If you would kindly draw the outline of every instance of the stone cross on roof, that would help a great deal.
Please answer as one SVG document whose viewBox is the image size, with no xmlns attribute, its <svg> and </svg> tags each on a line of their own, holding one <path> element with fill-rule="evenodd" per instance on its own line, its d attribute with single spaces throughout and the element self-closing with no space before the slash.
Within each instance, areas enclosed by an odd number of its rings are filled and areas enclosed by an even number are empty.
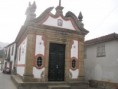
<svg viewBox="0 0 118 89">
<path fill-rule="evenodd" d="M 62 13 L 63 7 L 61 5 L 61 0 L 59 0 L 59 4 L 56 8 L 56 15 L 60 15 L 58 14 L 63 15 L 63 11 Z"/>
<path fill-rule="evenodd" d="M 61 0 L 59 0 L 59 6 L 61 6 Z"/>
</svg>

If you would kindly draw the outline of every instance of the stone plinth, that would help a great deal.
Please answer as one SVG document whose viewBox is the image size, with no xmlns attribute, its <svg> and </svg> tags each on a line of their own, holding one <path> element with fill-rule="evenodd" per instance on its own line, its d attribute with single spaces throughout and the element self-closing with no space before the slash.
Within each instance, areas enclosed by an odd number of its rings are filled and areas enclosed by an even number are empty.
<svg viewBox="0 0 118 89">
<path fill-rule="evenodd" d="M 23 82 L 21 78 L 20 78 L 16 75 L 12 75 L 11 78 L 15 84 L 17 88 L 18 89 L 88 89 L 88 83 L 86 82 L 79 82 L 81 81 L 74 83 L 76 82 L 69 82 L 71 83 L 67 82 L 43 82 L 45 83 L 41 82 Z"/>
</svg>

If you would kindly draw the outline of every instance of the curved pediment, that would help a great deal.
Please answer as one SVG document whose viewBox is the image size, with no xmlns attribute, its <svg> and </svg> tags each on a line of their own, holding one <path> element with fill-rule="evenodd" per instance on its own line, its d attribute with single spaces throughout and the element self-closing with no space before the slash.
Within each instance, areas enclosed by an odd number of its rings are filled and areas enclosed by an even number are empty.
<svg viewBox="0 0 118 89">
<path fill-rule="evenodd" d="M 60 16 L 55 16 L 49 15 L 42 24 L 44 25 L 53 26 L 55 27 L 68 29 L 73 30 L 77 30 L 77 28 L 74 24 L 72 20 L 68 18 L 65 19 L 64 17 Z"/>
<path fill-rule="evenodd" d="M 57 7 L 56 10 L 56 14 L 55 15 L 50 12 L 53 10 L 53 7 L 50 7 L 48 8 L 38 17 L 33 20 L 28 22 L 30 25 L 33 24 L 35 24 L 35 26 L 41 26 L 45 27 L 46 26 L 50 26 L 51 28 L 54 27 L 55 29 L 55 27 L 63 29 L 67 29 L 72 31 L 76 31 L 80 33 L 81 34 L 85 35 L 89 32 L 84 28 L 82 21 L 81 21 L 76 17 L 74 13 L 70 12 L 70 11 L 65 14 L 67 15 L 63 16 L 62 10 L 60 13 L 60 8 L 63 9 L 61 7 Z"/>
</svg>

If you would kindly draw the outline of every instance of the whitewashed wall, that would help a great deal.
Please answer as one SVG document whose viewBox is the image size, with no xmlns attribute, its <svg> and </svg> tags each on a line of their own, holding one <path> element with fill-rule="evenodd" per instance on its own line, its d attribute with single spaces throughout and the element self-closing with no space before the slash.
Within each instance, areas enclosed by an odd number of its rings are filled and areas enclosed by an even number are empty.
<svg viewBox="0 0 118 89">
<path fill-rule="evenodd" d="M 5 61 L 6 63 L 5 59 L 3 65 L 3 71 L 5 67 Z"/>
<path fill-rule="evenodd" d="M 16 43 L 15 43 L 11 45 L 10 48 L 10 60 L 12 63 L 12 69 L 13 71 L 15 57 L 15 53 L 16 47 Z M 13 50 L 13 54 L 12 55 L 12 50 Z M 13 49 L 12 48 L 13 46 Z"/>
<path fill-rule="evenodd" d="M 35 52 L 35 56 L 39 55 L 43 55 L 44 57 L 45 51 L 45 46 L 44 42 L 43 37 L 42 35 L 36 35 L 36 41 Z M 42 74 L 45 70 L 45 67 L 41 68 L 42 69 L 36 68 L 35 65 L 33 68 L 33 72 L 34 78 L 38 78 L 41 79 L 43 77 L 45 76 Z M 44 59 L 43 58 L 43 60 L 44 60 Z"/>
<path fill-rule="evenodd" d="M 21 75 L 22 76 L 23 76 L 25 68 L 26 67 L 21 66 L 17 66 L 17 74 Z"/>
<path fill-rule="evenodd" d="M 6 55 L 5 59 L 7 59 L 10 58 L 10 62 L 12 62 L 12 65 L 11 66 L 12 66 L 12 69 L 11 70 L 13 70 L 13 67 L 14 67 L 14 60 L 15 60 L 15 50 L 16 50 L 16 43 L 13 43 L 11 44 L 5 48 L 4 48 L 5 54 Z M 7 62 L 8 65 L 10 64 Z M 8 69 L 10 66 L 8 66 Z M 3 67 L 4 68 L 5 66 Z M 6 65 L 4 64 L 4 65 Z M 13 51 L 12 50 L 13 50 Z"/>
<path fill-rule="evenodd" d="M 73 57 L 76 58 L 78 60 L 79 60 L 78 57 L 78 53 L 79 55 L 78 51 L 78 47 L 79 45 L 77 40 L 73 40 L 73 43 L 71 49 L 71 60 Z M 76 70 L 69 69 L 70 72 L 72 77 L 70 78 L 75 79 L 77 79 L 79 75 L 79 69 L 74 69 Z"/>
<path fill-rule="evenodd" d="M 35 67 L 33 67 L 33 70 L 34 78 L 40 78 L 38 79 L 44 78 L 43 71 L 44 73 L 45 69 L 44 67 L 40 69 L 38 69 Z"/>
<path fill-rule="evenodd" d="M 77 40 L 73 40 L 73 43 L 71 49 L 71 58 L 74 57 L 78 59 L 78 41 Z"/>
<path fill-rule="evenodd" d="M 16 47 L 16 43 L 15 43 L 11 45 L 10 48 L 10 57 L 11 61 L 14 61 L 15 53 Z M 12 52 L 12 47 L 14 47 L 13 50 L 13 55 Z"/>
<path fill-rule="evenodd" d="M 17 74 L 21 75 L 22 76 L 23 76 L 25 68 L 26 52 L 27 44 L 27 39 L 26 37 L 18 47 L 17 50 L 18 48 L 17 53 Z M 21 51 L 18 50 L 22 49 L 21 50 Z M 22 53 L 19 53 L 20 52 Z M 19 56 L 19 54 L 20 54 L 20 55 Z"/>
<path fill-rule="evenodd" d="M 85 53 L 86 53 L 85 56 L 86 54 L 85 63 L 85 76 L 87 80 L 91 79 L 103 81 L 106 81 L 118 83 L 118 76 L 117 78 L 118 74 L 118 41 L 112 41 L 108 42 L 105 42 L 105 46 L 106 56 L 104 57 L 96 57 L 97 48 L 98 47 L 96 46 L 100 44 L 94 45 L 90 46 L 86 48 Z"/>
<path fill-rule="evenodd" d="M 9 53 L 10 49 L 8 46 L 6 49 L 6 58 L 8 58 Z"/>
<path fill-rule="evenodd" d="M 73 70 L 71 69 L 69 70 L 72 76 L 70 77 L 73 79 L 77 79 L 79 75 L 79 69 Z"/>
<path fill-rule="evenodd" d="M 60 15 L 58 18 L 54 18 L 50 16 L 48 18 L 43 24 L 46 25 L 57 27 L 64 28 L 72 30 L 76 30 L 73 25 L 71 21 L 72 20 L 64 20 Z M 58 19 L 61 19 L 63 21 L 63 25 L 62 26 L 58 26 L 57 23 Z"/>
<path fill-rule="evenodd" d="M 43 36 L 41 35 L 36 35 L 36 45 L 35 52 L 35 56 L 39 54 L 45 55 L 44 54 L 44 50 L 45 52 L 44 48 L 45 49 L 43 38 L 42 40 Z"/>
</svg>

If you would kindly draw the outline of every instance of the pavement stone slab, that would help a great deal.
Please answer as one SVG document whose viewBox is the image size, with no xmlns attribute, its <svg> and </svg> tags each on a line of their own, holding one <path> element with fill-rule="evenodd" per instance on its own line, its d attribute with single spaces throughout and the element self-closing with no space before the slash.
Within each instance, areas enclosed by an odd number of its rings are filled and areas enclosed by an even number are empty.
<svg viewBox="0 0 118 89">
<path fill-rule="evenodd" d="M 1 71 L 0 73 L 0 89 L 17 89 L 15 85 L 13 83 L 10 77 L 11 76 L 7 74 L 3 74 Z"/>
</svg>

